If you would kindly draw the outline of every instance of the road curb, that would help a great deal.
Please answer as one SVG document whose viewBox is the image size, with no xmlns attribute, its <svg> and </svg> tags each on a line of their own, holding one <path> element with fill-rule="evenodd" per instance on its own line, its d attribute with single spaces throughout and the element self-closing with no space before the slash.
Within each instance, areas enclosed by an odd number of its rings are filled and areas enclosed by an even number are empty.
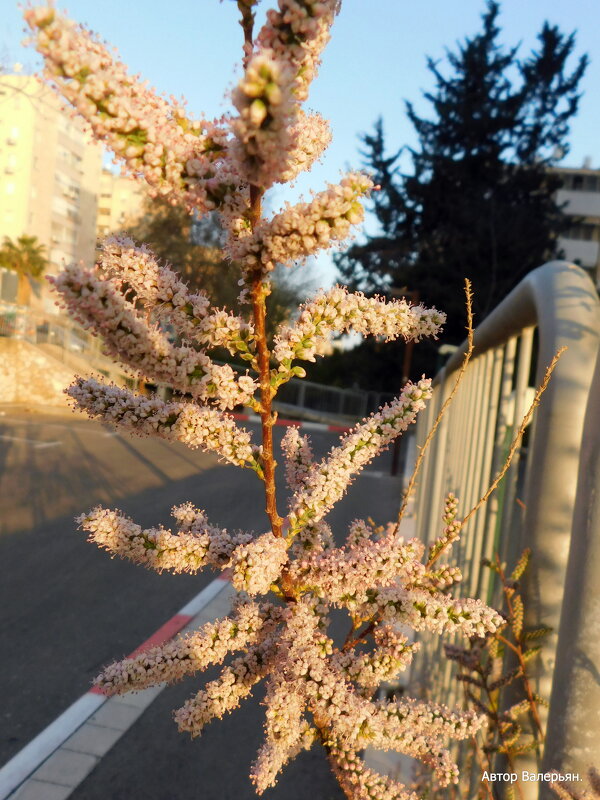
<svg viewBox="0 0 600 800">
<path fill-rule="evenodd" d="M 94 687 L 82 696 L 0 769 L 0 800 L 66 800 L 100 761 L 165 688 L 166 683 L 142 691 L 121 696 L 107 697 Z M 194 629 L 201 625 L 228 614 L 235 591 L 230 584 L 227 573 L 214 580 L 134 651 L 131 656 L 172 638 L 176 633 Z"/>
<path fill-rule="evenodd" d="M 295 427 L 300 429 L 311 430 L 319 430 L 331 432 L 347 432 L 352 429 L 352 426 L 346 425 L 338 425 L 323 423 L 278 418 L 275 422 L 275 426 Z M 234 412 L 232 415 L 235 419 L 242 421 L 247 421 L 256 423 L 260 423 L 261 419 L 259 415 Z"/>
</svg>

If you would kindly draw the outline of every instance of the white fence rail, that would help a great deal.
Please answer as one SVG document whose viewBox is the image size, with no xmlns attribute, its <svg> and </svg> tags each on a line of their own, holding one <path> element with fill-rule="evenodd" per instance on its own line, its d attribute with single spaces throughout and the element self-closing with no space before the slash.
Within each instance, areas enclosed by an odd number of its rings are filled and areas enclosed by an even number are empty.
<svg viewBox="0 0 600 800">
<path fill-rule="evenodd" d="M 590 555 L 589 537 L 600 538 L 600 531 L 581 522 L 589 519 L 590 496 L 584 497 L 582 486 L 576 503 L 579 458 L 584 418 L 597 355 L 600 330 L 600 307 L 594 285 L 581 268 L 556 260 L 530 273 L 475 331 L 475 352 L 457 394 L 438 431 L 418 484 L 415 506 L 417 534 L 427 543 L 440 534 L 444 495 L 452 491 L 460 500 L 460 516 L 465 516 L 483 494 L 505 460 L 511 440 L 554 353 L 565 344 L 569 349 L 561 358 L 532 423 L 503 482 L 489 502 L 467 524 L 454 560 L 462 568 L 466 578 L 460 592 L 495 603 L 500 599 L 490 571 L 480 561 L 497 553 L 511 568 L 524 548 L 531 547 L 533 554 L 526 590 L 527 624 L 552 626 L 554 632 L 543 648 L 542 665 L 536 677 L 538 693 L 550 699 L 555 661 L 560 665 L 561 682 L 567 674 L 573 680 L 575 663 L 582 658 L 583 633 L 577 617 L 559 622 L 564 594 L 570 615 L 586 614 L 590 620 L 590 599 L 581 601 L 582 590 L 593 591 L 587 565 L 587 583 L 582 585 L 582 548 Z M 584 714 L 585 697 L 556 684 L 552 694 L 544 767 L 585 775 L 590 765 L 600 766 L 600 659 L 585 672 L 583 685 L 595 692 L 595 714 Z M 411 676 L 411 682 L 428 684 L 436 700 L 453 703 L 459 699 L 453 664 L 445 659 L 440 641 L 424 641 L 423 653 Z M 433 401 L 418 423 L 417 446 L 421 445 L 441 406 L 451 390 L 465 347 L 456 352 L 436 379 Z M 589 631 L 597 654 L 600 637 L 600 554 L 596 543 L 595 632 Z M 547 790 L 534 781 L 527 789 L 529 798 Z M 600 417 L 588 416 L 589 430 L 600 430 Z M 532 768 L 541 771 L 542 764 L 533 763 Z M 572 562 L 567 576 L 570 546 Z M 593 394 L 594 408 L 598 408 L 598 398 Z"/>
</svg>

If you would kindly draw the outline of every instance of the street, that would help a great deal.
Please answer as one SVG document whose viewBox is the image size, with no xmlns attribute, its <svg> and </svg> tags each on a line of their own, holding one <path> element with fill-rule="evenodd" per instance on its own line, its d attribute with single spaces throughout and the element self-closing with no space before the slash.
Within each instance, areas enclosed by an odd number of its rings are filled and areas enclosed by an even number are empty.
<svg viewBox="0 0 600 800">
<path fill-rule="evenodd" d="M 0 559 L 3 574 L 0 589 L 0 647 L 3 654 L 0 670 L 2 730 L 0 765 L 6 762 L 83 693 L 103 665 L 132 651 L 216 576 L 208 570 L 196 576 L 159 575 L 107 555 L 85 541 L 72 517 L 98 504 L 119 508 L 143 526 L 171 525 L 170 508 L 189 499 L 207 512 L 211 521 L 223 527 L 266 530 L 262 486 L 252 472 L 220 464 L 216 457 L 157 440 L 118 436 L 100 424 L 75 417 L 8 412 L 0 418 Z M 143 797 L 165 800 L 193 797 L 253 797 L 247 774 L 261 738 L 262 712 L 255 698 L 224 721 L 213 723 L 199 742 L 178 734 L 170 713 L 197 687 L 198 679 L 165 691 L 72 796 L 80 800 Z M 385 453 L 356 482 L 329 518 L 339 536 L 353 518 L 371 516 L 382 523 L 396 516 L 400 491 L 398 479 L 389 477 L 390 453 Z M 303 798 L 310 794 L 332 800 L 341 796 L 322 756 L 316 748 L 290 767 L 270 797 Z M 310 431 L 317 458 L 337 443 L 338 433 Z M 277 445 L 285 429 L 276 427 Z M 247 423 L 257 437 L 257 425 Z"/>
</svg>

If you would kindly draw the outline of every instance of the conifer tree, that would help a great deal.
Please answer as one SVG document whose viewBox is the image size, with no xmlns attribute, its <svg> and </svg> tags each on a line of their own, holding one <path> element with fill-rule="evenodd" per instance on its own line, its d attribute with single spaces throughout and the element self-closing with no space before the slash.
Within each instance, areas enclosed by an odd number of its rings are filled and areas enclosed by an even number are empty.
<svg viewBox="0 0 600 800">
<path fill-rule="evenodd" d="M 407 103 L 407 114 L 417 134 L 418 145 L 409 152 L 412 163 L 410 174 L 402 174 L 398 165 L 399 152 L 387 157 L 383 123 L 379 119 L 372 133 L 363 137 L 365 161 L 381 188 L 372 201 L 381 232 L 335 257 L 344 282 L 369 293 L 407 286 L 425 301 L 444 306 L 448 311 L 447 340 L 457 342 L 463 339 L 460 287 L 467 276 L 474 284 L 476 319 L 482 320 L 528 272 L 558 254 L 557 238 L 569 223 L 555 197 L 561 180 L 547 170 L 568 152 L 569 123 L 578 108 L 580 82 L 588 62 L 587 56 L 580 57 L 571 72 L 569 62 L 575 48 L 575 34 L 563 35 L 558 28 L 545 22 L 538 36 L 539 47 L 524 58 L 518 56 L 517 47 L 508 49 L 500 43 L 499 4 L 491 0 L 482 18 L 482 30 L 447 54 L 448 72 L 430 57 L 427 63 L 436 87 L 425 95 L 433 112 L 421 118 L 412 103 Z"/>
</svg>

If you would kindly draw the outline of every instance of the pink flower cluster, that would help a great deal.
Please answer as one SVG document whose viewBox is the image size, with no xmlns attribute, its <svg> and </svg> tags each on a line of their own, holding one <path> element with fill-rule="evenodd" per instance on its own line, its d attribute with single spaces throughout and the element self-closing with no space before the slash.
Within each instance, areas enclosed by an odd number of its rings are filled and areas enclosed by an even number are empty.
<svg viewBox="0 0 600 800">
<path fill-rule="evenodd" d="M 377 646 L 372 652 L 367 654 L 363 653 L 358 654 L 350 650 L 342 651 L 332 656 L 332 662 L 347 678 L 367 690 L 367 696 L 370 697 L 372 693 L 382 682 L 391 681 L 402 671 L 408 667 L 414 654 L 421 647 L 419 642 L 410 643 L 406 637 L 396 631 L 393 627 L 382 625 L 374 630 L 374 639 Z"/>
<path fill-rule="evenodd" d="M 308 436 L 302 436 L 294 426 L 290 426 L 287 430 L 281 442 L 281 447 L 285 457 L 286 463 L 286 479 L 289 488 L 295 491 L 301 489 L 309 473 L 313 466 L 313 455 Z"/>
<path fill-rule="evenodd" d="M 333 771 L 340 785 L 346 794 L 356 800 L 420 800 L 419 796 L 405 786 L 387 776 L 382 775 L 367 767 L 365 763 L 359 756 L 357 751 L 341 742 L 332 742 L 329 746 Z"/>
<path fill-rule="evenodd" d="M 98 271 L 101 276 L 119 285 L 124 282 L 135 291 L 136 298 L 155 318 L 173 325 L 180 335 L 208 347 L 225 347 L 232 353 L 249 354 L 254 338 L 253 326 L 239 317 L 222 310 L 211 311 L 209 299 L 204 292 L 192 293 L 170 266 L 159 264 L 149 248 L 144 245 L 138 246 L 128 237 L 111 236 L 103 242 Z"/>
<path fill-rule="evenodd" d="M 294 75 L 293 92 L 297 102 L 304 102 L 308 95 L 308 88 L 316 75 L 320 60 L 320 55 L 330 39 L 330 29 L 340 5 L 340 0 L 278 0 L 278 10 L 268 10 L 267 21 L 258 34 L 257 41 L 261 49 L 270 51 L 276 59 L 288 64 Z"/>
<path fill-rule="evenodd" d="M 299 108 L 297 115 L 297 121 L 290 131 L 290 137 L 292 144 L 287 160 L 287 164 L 283 170 L 279 182 L 283 183 L 292 182 L 302 172 L 310 170 L 314 163 L 318 161 L 331 142 L 332 136 L 329 124 L 319 113 L 306 114 Z"/>
<path fill-rule="evenodd" d="M 45 59 L 45 73 L 65 98 L 89 124 L 96 138 L 106 143 L 132 175 L 141 177 L 160 194 L 173 194 L 203 212 L 222 206 L 234 191 L 239 191 L 241 181 L 226 157 L 228 132 L 223 122 L 190 121 L 180 106 L 159 96 L 136 77 L 130 77 L 124 64 L 114 59 L 108 49 L 83 27 L 60 15 L 49 5 L 26 9 L 24 17 L 34 35 L 36 47 Z"/>
<path fill-rule="evenodd" d="M 260 449 L 252 444 L 250 433 L 237 425 L 234 418 L 215 409 L 184 402 L 165 402 L 156 396 L 148 397 L 137 395 L 128 390 L 98 382 L 94 379 L 77 378 L 65 393 L 75 401 L 75 408 L 85 412 L 90 416 L 139 436 L 157 436 L 168 441 L 178 441 L 190 447 L 216 453 L 226 461 L 244 467 L 249 467 L 261 474 Z"/>
<path fill-rule="evenodd" d="M 300 203 L 286 208 L 270 220 L 261 221 L 250 235 L 240 238 L 229 243 L 230 256 L 240 262 L 248 270 L 259 268 L 265 272 L 272 271 L 278 263 L 289 264 L 296 260 L 303 259 L 348 238 L 352 226 L 363 221 L 364 211 L 359 199 L 368 194 L 374 183 L 362 173 L 349 173 L 338 185 L 330 185 L 327 190 L 316 195 L 310 203 Z"/>
<path fill-rule="evenodd" d="M 280 0 L 279 11 L 269 11 L 267 22 L 259 33 L 256 43 L 257 51 L 249 56 L 244 75 L 233 93 L 232 100 L 240 116 L 231 120 L 231 127 L 237 140 L 231 149 L 239 165 L 240 172 L 248 182 L 266 189 L 274 183 L 290 180 L 302 169 L 308 169 L 329 143 L 330 135 L 320 117 L 310 118 L 301 113 L 299 103 L 306 99 L 309 85 L 316 73 L 321 51 L 327 43 L 337 4 L 331 0 L 315 2 L 308 0 Z"/>
<path fill-rule="evenodd" d="M 425 336 L 436 337 L 447 316 L 433 308 L 426 308 L 422 305 L 412 306 L 404 300 L 388 302 L 378 297 L 368 298 L 361 293 L 351 293 L 343 287 L 336 286 L 329 290 L 322 291 L 312 300 L 302 306 L 300 316 L 292 325 L 284 326 L 275 339 L 274 355 L 280 365 L 280 372 L 288 374 L 293 358 L 314 361 L 317 354 L 322 354 L 329 343 L 329 334 L 347 332 L 351 330 L 364 336 L 368 335 L 383 336 L 388 342 L 401 336 L 406 340 L 418 341 Z"/>
<path fill-rule="evenodd" d="M 349 525 L 348 532 L 346 539 L 346 546 L 350 548 L 363 544 L 374 536 L 375 532 L 372 525 L 368 524 L 365 520 L 360 519 L 356 519 Z"/>
<path fill-rule="evenodd" d="M 207 565 L 220 570 L 228 568 L 232 569 L 232 582 L 235 588 L 251 595 L 266 594 L 279 578 L 283 567 L 288 562 L 287 541 L 268 532 L 256 538 L 250 534 L 241 532 L 232 535 L 225 530 L 209 524 L 205 512 L 188 503 L 173 509 L 173 515 L 180 525 L 177 535 L 162 527 L 143 529 L 119 511 L 98 507 L 76 518 L 80 527 L 89 534 L 88 539 L 112 554 L 160 572 L 168 570 L 174 573 L 196 573 Z"/>
<path fill-rule="evenodd" d="M 244 591 L 251 595 L 268 593 L 272 584 L 276 583 L 280 576 L 283 567 L 288 561 L 288 545 L 284 538 L 277 537 L 270 531 L 238 547 L 233 551 L 230 565 L 233 571 L 232 582 L 237 591 Z"/>
<path fill-rule="evenodd" d="M 451 544 L 458 540 L 462 526 L 462 521 L 457 519 L 458 507 L 458 501 L 453 493 L 449 493 L 445 499 L 445 503 L 443 519 L 445 526 L 442 535 L 433 542 L 429 549 L 429 560 L 434 559 Z"/>
<path fill-rule="evenodd" d="M 294 120 L 295 103 L 292 94 L 293 73 L 287 63 L 275 60 L 268 51 L 262 51 L 252 57 L 246 69 L 244 76 L 233 93 L 233 102 L 240 116 L 232 121 L 231 125 L 239 143 L 233 150 L 241 165 L 243 173 L 248 182 L 266 188 L 280 177 L 287 165 L 288 152 L 291 147 L 290 128 Z"/>
<path fill-rule="evenodd" d="M 113 279 L 102 279 L 97 272 L 73 264 L 67 267 L 57 276 L 48 279 L 60 296 L 63 305 L 76 320 L 103 340 L 106 354 L 126 364 L 142 376 L 171 386 L 200 400 L 213 400 L 223 409 L 250 402 L 257 388 L 256 382 L 248 375 L 237 378 L 229 365 L 217 365 L 205 354 L 188 345 L 177 346 L 171 343 L 166 335 L 155 325 L 149 323 L 125 296 Z"/>
<path fill-rule="evenodd" d="M 430 589 L 409 588 L 400 584 L 368 590 L 368 599 L 357 607 L 353 601 L 351 607 L 356 615 L 364 619 L 380 618 L 389 624 L 400 623 L 419 631 L 427 630 L 438 634 L 449 633 L 461 633 L 467 637 L 483 637 L 503 627 L 506 622 L 501 615 L 478 599 L 462 598 L 453 598 L 440 592 L 434 592 Z"/>
<path fill-rule="evenodd" d="M 287 564 L 299 593 L 296 602 L 285 607 L 242 602 L 231 618 L 205 627 L 199 632 L 108 667 L 96 682 L 108 694 L 143 688 L 165 681 L 172 682 L 220 661 L 233 649 L 246 648 L 246 653 L 224 668 L 218 679 L 209 683 L 175 713 L 179 728 L 197 736 L 209 721 L 235 709 L 261 679 L 267 678 L 265 740 L 250 774 L 259 794 L 275 783 L 279 771 L 292 758 L 320 737 L 330 750 L 341 785 L 354 786 L 355 796 L 388 798 L 410 796 L 407 789 L 368 770 L 359 759 L 359 751 L 367 746 L 400 751 L 430 766 L 441 786 L 456 781 L 458 771 L 443 743 L 447 738 L 464 739 L 474 735 L 484 720 L 472 712 L 458 712 L 436 704 L 412 701 L 371 701 L 371 694 L 381 681 L 391 680 L 408 666 L 417 647 L 392 627 L 399 622 L 417 629 L 482 637 L 503 624 L 502 617 L 479 601 L 450 598 L 438 591 L 413 588 L 426 569 L 420 560 L 425 547 L 416 540 L 402 542 L 390 525 L 380 538 L 373 538 L 374 531 L 356 520 L 352 527 L 358 539 L 352 547 L 316 550 Z M 144 530 L 116 512 L 97 509 L 79 520 L 101 546 L 159 569 L 194 570 L 204 563 L 234 568 L 234 582 L 249 592 L 267 592 L 291 553 L 285 539 L 276 539 L 270 532 L 254 540 L 247 534 L 232 535 L 208 525 L 204 513 L 187 504 L 172 510 L 180 528 L 177 537 L 163 529 Z M 336 648 L 325 632 L 329 605 L 349 607 L 356 624 L 370 620 L 374 626 L 374 648 L 368 652 Z"/>
<path fill-rule="evenodd" d="M 297 490 L 291 501 L 289 517 L 291 534 L 295 533 L 310 521 L 319 521 L 345 493 L 353 477 L 412 423 L 431 395 L 431 380 L 423 379 L 416 384 L 408 383 L 398 398 L 375 413 L 342 438 L 340 446 L 332 450 L 329 456 L 313 467 L 307 476 L 303 486 Z"/>
<path fill-rule="evenodd" d="M 482 720 L 471 712 L 454 712 L 442 706 L 411 701 L 373 702 L 362 695 L 348 678 L 347 665 L 339 654 L 334 654 L 333 642 L 320 631 L 318 616 L 310 603 L 300 601 L 288 610 L 279 639 L 279 656 L 276 668 L 268 679 L 266 739 L 252 770 L 252 777 L 259 792 L 272 785 L 281 766 L 315 736 L 303 715 L 306 710 L 311 714 L 318 733 L 328 747 L 341 744 L 355 754 L 369 744 L 385 749 L 398 749 L 430 765 L 441 783 L 446 784 L 456 779 L 456 768 L 442 744 L 442 738 L 463 739 L 473 735 L 481 726 Z"/>
<path fill-rule="evenodd" d="M 88 539 L 112 554 L 160 572 L 168 570 L 174 573 L 195 573 L 208 565 L 219 570 L 229 567 L 237 549 L 251 542 L 252 536 L 246 533 L 229 534 L 226 530 L 209 525 L 205 513 L 189 504 L 173 508 L 173 515 L 180 525 L 178 535 L 161 527 L 144 529 L 119 511 L 106 509 L 99 506 L 77 518 L 80 527 L 89 534 Z"/>
<path fill-rule="evenodd" d="M 251 694 L 252 688 L 274 668 L 277 651 L 275 637 L 266 635 L 260 643 L 249 646 L 245 654 L 237 658 L 228 666 L 223 669 L 218 679 L 211 681 L 201 690 L 174 713 L 174 719 L 180 732 L 189 732 L 192 737 L 199 736 L 206 724 L 215 718 L 219 719 L 239 707 L 241 701 Z"/>
<path fill-rule="evenodd" d="M 316 731 L 304 717 L 304 704 L 299 693 L 291 692 L 287 682 L 288 675 L 278 676 L 274 673 L 269 681 L 266 698 L 265 741 L 260 749 L 251 771 L 251 778 L 259 795 L 275 784 L 279 773 L 284 766 L 304 749 L 310 749 L 316 738 Z"/>
<path fill-rule="evenodd" d="M 334 605 L 342 605 L 353 611 L 369 600 L 374 587 L 387 586 L 401 580 L 410 581 L 423 570 L 423 566 L 418 560 L 424 551 L 422 543 L 415 539 L 406 542 L 395 536 L 386 536 L 378 541 L 364 540 L 352 547 L 346 546 L 299 557 L 292 566 L 292 575 L 298 583 Z"/>
<path fill-rule="evenodd" d="M 297 558 L 302 558 L 308 553 L 312 554 L 321 553 L 334 547 L 334 541 L 332 529 L 327 523 L 322 520 L 321 521 L 308 524 L 297 533 L 294 538 L 290 550 L 290 554 Z"/>
<path fill-rule="evenodd" d="M 109 665 L 93 682 L 107 695 L 122 694 L 129 691 L 138 691 L 164 682 L 173 683 L 215 664 L 221 663 L 230 652 L 260 643 L 269 637 L 282 614 L 281 610 L 269 603 L 257 604 L 249 601 L 239 603 L 231 616 L 205 625 L 198 631 L 180 636 L 166 643 L 143 651 L 137 655 Z"/>
</svg>

